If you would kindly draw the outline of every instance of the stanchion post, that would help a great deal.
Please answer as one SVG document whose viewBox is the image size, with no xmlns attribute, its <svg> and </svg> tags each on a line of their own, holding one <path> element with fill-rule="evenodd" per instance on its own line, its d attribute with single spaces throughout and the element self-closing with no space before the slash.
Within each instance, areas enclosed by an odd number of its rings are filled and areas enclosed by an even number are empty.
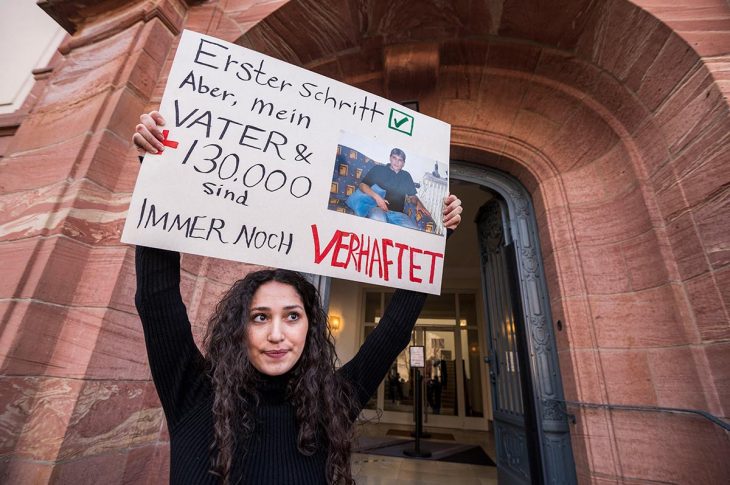
<svg viewBox="0 0 730 485">
<path fill-rule="evenodd" d="M 412 450 L 404 450 L 403 453 L 407 456 L 413 457 L 426 458 L 431 456 L 431 452 L 426 450 L 421 450 L 422 424 L 423 415 L 422 398 L 422 376 L 418 368 L 414 369 L 415 377 L 415 395 L 414 393 L 416 419 L 415 436 L 415 448 Z"/>
</svg>

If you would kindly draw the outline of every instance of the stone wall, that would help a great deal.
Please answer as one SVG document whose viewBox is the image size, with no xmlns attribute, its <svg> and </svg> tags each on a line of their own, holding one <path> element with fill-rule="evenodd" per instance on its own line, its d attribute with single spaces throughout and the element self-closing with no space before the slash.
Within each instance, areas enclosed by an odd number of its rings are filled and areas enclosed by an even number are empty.
<svg viewBox="0 0 730 485">
<path fill-rule="evenodd" d="M 133 302 L 134 287 L 133 252 L 117 240 L 138 168 L 129 140 L 138 116 L 149 104 L 173 42 L 182 25 L 187 5 L 176 2 L 106 2 L 45 2 L 66 17 L 76 30 L 60 47 L 14 133 L 7 143 L 0 164 L 1 193 L 0 256 L 4 267 L 0 293 L 1 336 L 0 345 L 1 444 L 0 480 L 4 483 L 95 483 L 101 475 L 111 483 L 160 483 L 166 479 L 167 442 L 162 415 L 144 355 L 144 343 Z"/>
</svg>

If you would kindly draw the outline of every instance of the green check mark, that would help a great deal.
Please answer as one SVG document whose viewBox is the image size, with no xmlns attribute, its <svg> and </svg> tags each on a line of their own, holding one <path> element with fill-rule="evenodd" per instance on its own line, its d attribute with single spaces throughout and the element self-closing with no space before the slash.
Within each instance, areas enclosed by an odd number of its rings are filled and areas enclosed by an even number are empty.
<svg viewBox="0 0 730 485">
<path fill-rule="evenodd" d="M 396 120 L 394 117 L 394 123 L 396 128 L 399 128 L 404 124 L 410 120 L 407 117 L 400 120 Z"/>
<path fill-rule="evenodd" d="M 413 128 L 415 121 L 414 117 L 409 114 L 391 107 L 388 123 L 389 128 L 402 133 L 412 136 Z"/>
</svg>

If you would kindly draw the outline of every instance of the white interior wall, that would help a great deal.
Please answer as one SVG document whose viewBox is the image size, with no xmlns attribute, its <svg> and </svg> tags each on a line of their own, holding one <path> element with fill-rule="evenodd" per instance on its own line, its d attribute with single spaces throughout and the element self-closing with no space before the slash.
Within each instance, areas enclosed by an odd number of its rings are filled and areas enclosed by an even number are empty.
<svg viewBox="0 0 730 485">
<path fill-rule="evenodd" d="M 341 317 L 341 328 L 334 333 L 336 344 L 337 353 L 341 363 L 345 363 L 353 357 L 359 348 L 362 329 L 360 322 L 362 311 L 360 284 L 352 281 L 333 279 L 330 291 L 330 302 L 328 314 Z"/>
</svg>

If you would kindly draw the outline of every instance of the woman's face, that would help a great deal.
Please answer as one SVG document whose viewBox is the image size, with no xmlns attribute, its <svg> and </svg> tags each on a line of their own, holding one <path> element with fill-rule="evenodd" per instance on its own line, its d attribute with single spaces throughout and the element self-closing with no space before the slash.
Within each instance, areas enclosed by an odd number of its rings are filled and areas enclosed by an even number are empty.
<svg viewBox="0 0 730 485">
<path fill-rule="evenodd" d="M 308 320 L 302 299 L 293 286 L 275 281 L 270 281 L 261 285 L 255 293 L 252 300 L 247 329 L 247 348 L 250 361 L 257 370 L 266 375 L 275 376 L 283 374 L 292 369 L 299 359 L 304 349 L 308 328 Z"/>
</svg>

